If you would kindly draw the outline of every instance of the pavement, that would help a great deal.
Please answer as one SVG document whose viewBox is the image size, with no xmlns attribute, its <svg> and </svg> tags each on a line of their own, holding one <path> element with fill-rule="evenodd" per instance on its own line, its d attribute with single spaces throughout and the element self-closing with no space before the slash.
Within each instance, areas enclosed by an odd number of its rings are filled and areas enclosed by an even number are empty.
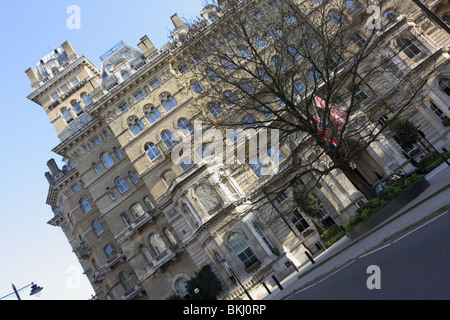
<svg viewBox="0 0 450 320">
<path fill-rule="evenodd" d="M 277 289 L 273 290 L 271 294 L 265 293 L 265 296 L 259 296 L 258 299 L 265 300 L 285 300 L 295 293 L 302 290 L 331 275 L 347 265 L 359 257 L 396 238 L 416 228 L 441 214 L 450 210 L 450 167 L 444 163 L 426 176 L 431 185 L 415 199 L 402 208 L 396 213 L 384 222 L 357 239 L 350 240 L 346 235 L 328 249 L 314 256 L 315 264 L 310 263 L 300 266 L 299 271 L 293 273 L 281 282 L 283 290 Z"/>
</svg>

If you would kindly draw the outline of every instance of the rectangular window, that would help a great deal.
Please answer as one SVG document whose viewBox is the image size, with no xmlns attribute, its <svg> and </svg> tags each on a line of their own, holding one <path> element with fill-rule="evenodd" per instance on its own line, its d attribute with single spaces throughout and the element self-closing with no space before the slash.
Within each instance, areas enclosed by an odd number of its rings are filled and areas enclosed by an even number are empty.
<svg viewBox="0 0 450 320">
<path fill-rule="evenodd" d="M 59 97 L 59 93 L 56 91 L 52 93 L 51 96 L 52 101 L 54 101 L 58 99 Z"/>
<path fill-rule="evenodd" d="M 288 199 L 288 196 L 283 192 L 278 196 L 277 196 L 275 200 L 278 203 L 276 204 L 280 204 L 282 203 Z"/>
<path fill-rule="evenodd" d="M 159 80 L 156 80 L 150 84 L 150 86 L 152 89 L 153 90 L 154 90 L 159 87 L 161 83 L 160 82 Z"/>
<path fill-rule="evenodd" d="M 141 91 L 139 92 L 138 93 L 134 95 L 135 100 L 138 101 L 144 98 L 145 96 L 145 94 Z"/>
<path fill-rule="evenodd" d="M 71 187 L 73 193 L 74 193 L 80 190 L 82 188 L 78 185 L 80 184 L 75 184 L 75 185 Z"/>
<path fill-rule="evenodd" d="M 72 85 L 73 86 L 77 85 L 79 82 L 78 78 L 76 77 L 72 79 L 70 80 L 72 81 L 70 81 Z"/>
<path fill-rule="evenodd" d="M 305 231 L 310 227 L 308 223 L 300 213 L 297 209 L 291 216 L 291 221 L 299 232 L 301 233 Z"/>
<path fill-rule="evenodd" d="M 130 106 L 126 103 L 122 104 L 124 105 L 119 106 L 119 111 L 122 112 L 128 109 L 129 107 Z"/>
<path fill-rule="evenodd" d="M 361 48 L 363 47 L 366 40 L 360 33 L 357 33 L 352 39 L 352 40 L 357 46 Z"/>
<path fill-rule="evenodd" d="M 92 145 L 95 146 L 96 146 L 101 143 L 101 141 L 100 137 L 95 137 L 95 138 L 91 140 Z"/>
</svg>

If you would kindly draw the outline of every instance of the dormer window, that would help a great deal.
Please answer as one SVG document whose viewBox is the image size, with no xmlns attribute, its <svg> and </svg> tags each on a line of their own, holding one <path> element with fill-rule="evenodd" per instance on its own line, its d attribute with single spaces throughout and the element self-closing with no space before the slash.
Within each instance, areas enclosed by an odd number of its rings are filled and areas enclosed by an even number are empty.
<svg viewBox="0 0 450 320">
<path fill-rule="evenodd" d="M 105 69 L 108 73 L 112 73 L 111 72 L 112 65 L 110 64 L 106 66 Z"/>
<path fill-rule="evenodd" d="M 131 61 L 133 58 L 130 52 L 126 52 L 125 51 L 124 56 L 127 60 L 127 61 Z"/>
<path fill-rule="evenodd" d="M 121 74 L 122 78 L 124 81 L 128 79 L 131 75 L 129 71 L 123 71 Z"/>
</svg>

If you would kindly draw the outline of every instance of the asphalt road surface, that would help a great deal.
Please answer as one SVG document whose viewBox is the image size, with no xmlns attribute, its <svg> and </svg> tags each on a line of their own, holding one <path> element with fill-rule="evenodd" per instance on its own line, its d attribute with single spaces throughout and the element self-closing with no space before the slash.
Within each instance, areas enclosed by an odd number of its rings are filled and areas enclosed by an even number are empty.
<svg viewBox="0 0 450 320">
<path fill-rule="evenodd" d="M 390 300 L 426 300 L 450 300 L 450 213 L 446 212 L 429 222 L 390 242 L 383 245 L 364 255 L 329 276 L 289 297 L 289 300 L 375 300 L 379 299 Z"/>
</svg>

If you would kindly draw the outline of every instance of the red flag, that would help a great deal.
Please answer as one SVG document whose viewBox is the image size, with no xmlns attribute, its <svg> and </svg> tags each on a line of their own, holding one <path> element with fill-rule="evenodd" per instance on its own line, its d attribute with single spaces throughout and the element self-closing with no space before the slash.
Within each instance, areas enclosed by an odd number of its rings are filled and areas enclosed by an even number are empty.
<svg viewBox="0 0 450 320">
<path fill-rule="evenodd" d="M 338 125 L 338 130 L 341 130 L 342 126 L 344 125 L 347 114 L 347 113 L 334 107 L 330 105 L 329 107 L 330 111 L 330 119 L 333 123 Z M 323 109 L 325 109 L 326 105 L 326 102 L 322 99 L 320 98 L 316 95 L 314 95 L 314 99 L 317 107 Z"/>
</svg>

